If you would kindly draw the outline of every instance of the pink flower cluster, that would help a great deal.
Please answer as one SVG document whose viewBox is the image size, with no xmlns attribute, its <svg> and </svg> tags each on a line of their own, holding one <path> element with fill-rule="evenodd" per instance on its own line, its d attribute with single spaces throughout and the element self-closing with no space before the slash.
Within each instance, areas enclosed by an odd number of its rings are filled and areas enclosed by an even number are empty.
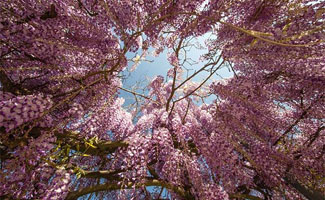
<svg viewBox="0 0 325 200">
<path fill-rule="evenodd" d="M 42 95 L 27 95 L 25 96 L 20 96 L 0 101 L 0 128 L 1 126 L 5 127 L 7 132 L 27 122 L 31 121 L 40 117 L 47 111 L 51 108 L 52 102 L 50 98 Z M 9 97 L 9 95 L 6 96 Z M 6 98 L 1 98 L 4 99 Z"/>
</svg>

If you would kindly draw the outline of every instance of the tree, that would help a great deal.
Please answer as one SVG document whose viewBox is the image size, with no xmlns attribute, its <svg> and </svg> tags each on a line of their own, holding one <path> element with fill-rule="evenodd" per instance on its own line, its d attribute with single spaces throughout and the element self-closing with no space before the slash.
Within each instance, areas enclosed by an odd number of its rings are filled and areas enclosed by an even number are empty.
<svg viewBox="0 0 325 200">
<path fill-rule="evenodd" d="M 160 199 L 164 197 L 172 199 L 324 199 L 325 169 L 325 98 L 325 56 L 325 2 L 302 0 L 244 0 L 240 1 L 200 0 L 89 0 L 52 0 L 14 0 L 0 2 L 0 133 L 1 168 L 0 173 L 0 198 L 7 199 Z M 153 49 L 157 55 L 166 48 L 169 52 L 168 60 L 172 66 L 165 81 L 162 75 L 155 78 L 147 85 L 148 93 L 141 94 L 122 87 L 121 72 L 125 71 L 129 62 L 125 53 L 142 51 L 144 55 Z M 186 55 L 187 48 L 193 39 L 207 33 L 215 36 L 206 41 L 207 53 L 201 56 L 201 63 L 195 63 L 196 71 L 185 77 L 181 73 L 189 59 Z M 123 99 L 117 96 L 120 89 L 129 92 L 143 101 L 135 114 L 123 108 Z M 221 81 L 215 81 L 206 88 L 207 81 L 223 67 L 227 67 L 234 72 L 234 77 Z M 192 82 L 192 78 L 203 71 L 210 73 L 201 83 Z M 206 95 L 214 95 L 215 102 L 209 104 L 203 103 Z M 202 104 L 195 103 L 195 98 L 202 99 Z"/>
</svg>

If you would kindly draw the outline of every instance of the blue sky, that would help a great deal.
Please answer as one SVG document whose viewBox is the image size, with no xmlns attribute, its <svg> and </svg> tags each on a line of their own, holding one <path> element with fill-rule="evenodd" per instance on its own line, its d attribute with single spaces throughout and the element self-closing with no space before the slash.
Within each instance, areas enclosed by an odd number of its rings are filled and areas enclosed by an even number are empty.
<svg viewBox="0 0 325 200">
<path fill-rule="evenodd" d="M 123 75 L 127 76 L 123 83 L 123 88 L 132 90 L 134 86 L 138 85 L 140 88 L 144 88 L 155 76 L 160 75 L 166 78 L 167 71 L 172 67 L 169 63 L 167 59 L 167 55 L 168 51 L 164 50 L 158 57 L 153 57 L 152 53 L 154 49 L 150 48 L 148 56 L 144 59 L 152 61 L 153 62 L 142 61 L 134 71 L 130 73 L 125 71 Z M 199 56 L 207 52 L 207 49 L 200 49 L 192 48 L 187 52 L 187 57 L 192 59 L 198 63 L 192 66 L 188 65 L 185 65 L 186 68 L 192 68 L 189 72 L 190 74 L 201 68 L 205 64 L 199 61 Z M 221 68 L 223 69 L 218 70 L 218 75 L 212 76 L 208 83 L 210 83 L 215 80 L 220 80 L 222 76 L 223 78 L 232 77 L 233 73 L 226 68 Z M 126 91 L 121 91 L 119 96 L 125 99 L 124 107 L 134 102 L 134 96 Z M 204 79 L 209 75 L 207 72 L 202 72 L 192 79 L 193 81 L 200 82 Z M 211 36 L 208 34 L 200 37 L 193 43 L 197 42 L 204 47 L 204 41 Z M 136 53 L 131 53 L 127 53 L 127 57 L 130 61 L 136 55 Z M 129 61 L 129 65 L 128 68 L 130 69 L 134 62 Z M 140 89 L 135 90 L 139 93 L 143 93 L 144 92 Z M 210 102 L 214 97 L 210 97 L 207 102 Z M 141 56 L 141 51 L 138 53 Z"/>
</svg>

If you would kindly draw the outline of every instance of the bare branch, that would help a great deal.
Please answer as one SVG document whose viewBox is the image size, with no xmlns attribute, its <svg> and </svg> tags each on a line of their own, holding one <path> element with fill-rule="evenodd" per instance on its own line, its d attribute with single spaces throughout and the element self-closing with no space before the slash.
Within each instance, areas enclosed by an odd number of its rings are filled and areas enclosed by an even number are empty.
<svg viewBox="0 0 325 200">
<path fill-rule="evenodd" d="M 144 98 L 154 102 L 158 104 L 160 104 L 160 103 L 156 101 L 151 98 L 141 94 L 125 88 L 119 87 L 118 88 L 126 92 L 128 92 L 134 95 L 136 95 Z"/>
<path fill-rule="evenodd" d="M 174 69 L 174 75 L 173 80 L 171 93 L 168 99 L 167 100 L 166 107 L 166 111 L 170 110 L 169 109 L 169 106 L 174 94 L 176 90 L 175 88 L 176 82 L 177 70 L 175 66 Z M 176 49 L 175 50 L 176 57 L 178 58 L 179 50 L 180 52 L 182 41 L 183 43 L 183 39 L 184 38 L 180 39 L 179 43 Z"/>
</svg>

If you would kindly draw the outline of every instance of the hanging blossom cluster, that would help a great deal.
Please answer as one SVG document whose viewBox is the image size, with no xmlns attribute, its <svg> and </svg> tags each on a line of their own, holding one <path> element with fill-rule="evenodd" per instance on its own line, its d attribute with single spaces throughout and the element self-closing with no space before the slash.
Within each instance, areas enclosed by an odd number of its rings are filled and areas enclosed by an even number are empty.
<svg viewBox="0 0 325 200">
<path fill-rule="evenodd" d="M 125 161 L 127 165 L 123 168 L 130 168 L 134 169 L 134 174 L 128 174 L 129 179 L 138 177 L 137 182 L 145 181 L 145 177 L 148 175 L 147 170 L 154 179 L 158 176 L 164 181 L 173 185 L 188 189 L 185 191 L 188 198 L 200 198 L 227 199 L 228 197 L 223 188 L 212 182 L 209 178 L 202 160 L 195 154 L 199 153 L 190 148 L 190 143 L 203 127 L 212 129 L 212 119 L 207 119 L 199 114 L 195 116 L 195 106 L 191 106 L 186 117 L 186 107 L 188 102 L 184 100 L 178 103 L 171 117 L 165 110 L 164 107 L 161 107 L 154 102 L 148 102 L 143 110 L 144 114 L 138 121 L 134 129 L 135 133 L 130 139 L 130 144 L 126 151 Z M 161 102 L 165 102 L 170 92 L 170 83 L 164 84 L 162 77 L 156 77 L 150 84 L 152 97 L 156 96 Z M 181 123 L 185 115 L 186 120 L 185 125 Z M 146 135 L 137 139 L 138 135 Z M 178 193 L 174 193 L 176 198 Z M 196 130 L 193 126 L 197 126 Z M 168 95 L 161 95 L 166 93 Z M 200 109 L 196 110 L 200 112 Z M 136 155 L 140 155 L 138 158 Z"/>
<path fill-rule="evenodd" d="M 132 122 L 132 118 L 131 114 L 125 111 L 122 106 L 125 100 L 120 98 L 115 99 L 113 96 L 114 99 L 109 99 L 101 101 L 99 105 L 95 110 L 91 110 L 90 112 L 80 116 L 81 118 L 77 118 L 76 122 L 71 124 L 69 129 L 77 131 L 85 138 L 97 137 L 104 140 L 120 140 L 126 138 L 132 130 L 134 126 Z M 108 130 L 112 132 L 112 134 L 107 134 Z"/>
<path fill-rule="evenodd" d="M 38 138 L 34 139 L 32 138 L 27 141 L 21 141 L 20 147 L 19 145 L 12 154 L 16 159 L 8 159 L 3 161 L 2 166 L 2 170 L 0 174 L 0 179 L 2 183 L 0 195 L 6 195 L 11 194 L 17 198 L 22 199 L 38 198 L 46 194 L 49 187 L 52 188 L 52 184 L 49 183 L 49 179 L 53 176 L 54 170 L 48 163 L 44 162 L 44 160 L 49 154 L 51 150 L 55 147 L 56 139 L 53 135 L 45 132 L 43 132 Z"/>
<path fill-rule="evenodd" d="M 67 171 L 63 169 L 58 169 L 55 173 L 54 178 L 50 181 L 54 183 L 50 185 L 52 187 L 47 189 L 47 193 L 44 195 L 43 199 L 65 199 L 65 198 L 68 193 L 69 188 L 68 186 L 71 180 L 71 174 Z"/>
<path fill-rule="evenodd" d="M 0 1 L 0 199 L 75 199 L 86 197 L 102 199 L 156 198 L 187 199 L 324 199 L 324 149 L 325 139 L 324 40 L 325 2 L 305 0 L 282 1 L 237 0 L 180 0 L 176 1 L 162 0 L 80 0 L 76 1 L 62 0 L 44 1 L 26 0 Z M 147 85 L 148 94 L 141 94 L 124 88 L 122 72 L 130 65 L 128 54 L 136 53 L 135 61 L 137 65 L 142 57 L 148 55 L 153 48 L 155 57 L 167 50 L 167 60 L 170 66 L 165 80 L 163 75 L 158 75 Z M 198 63 L 190 62 L 188 50 L 197 46 L 191 40 L 206 33 L 210 36 L 205 42 L 206 51 Z M 118 97 L 120 88 L 145 101 L 138 101 L 137 113 L 130 113 L 124 106 L 124 99 Z M 207 86 L 207 80 L 226 67 L 235 75 L 231 78 L 216 81 Z M 191 73 L 196 74 L 203 72 L 210 74 L 206 81 L 200 82 L 192 80 Z M 209 95 L 213 96 L 213 103 L 197 102 Z M 194 67 L 194 72 L 188 69 L 186 63 Z M 197 65 L 205 65 L 197 70 Z"/>
<path fill-rule="evenodd" d="M 50 109 L 53 103 L 49 97 L 45 97 L 42 95 L 29 95 L 23 96 L 13 97 L 9 94 L 2 93 L 1 95 L 0 108 L 1 106 L 0 113 L 0 126 L 5 127 L 7 132 L 13 129 L 18 127 L 23 124 L 43 116 L 46 111 Z M 42 126 L 51 125 L 51 121 L 46 121 L 41 124 Z M 51 120 L 48 117 L 47 120 Z"/>
</svg>

